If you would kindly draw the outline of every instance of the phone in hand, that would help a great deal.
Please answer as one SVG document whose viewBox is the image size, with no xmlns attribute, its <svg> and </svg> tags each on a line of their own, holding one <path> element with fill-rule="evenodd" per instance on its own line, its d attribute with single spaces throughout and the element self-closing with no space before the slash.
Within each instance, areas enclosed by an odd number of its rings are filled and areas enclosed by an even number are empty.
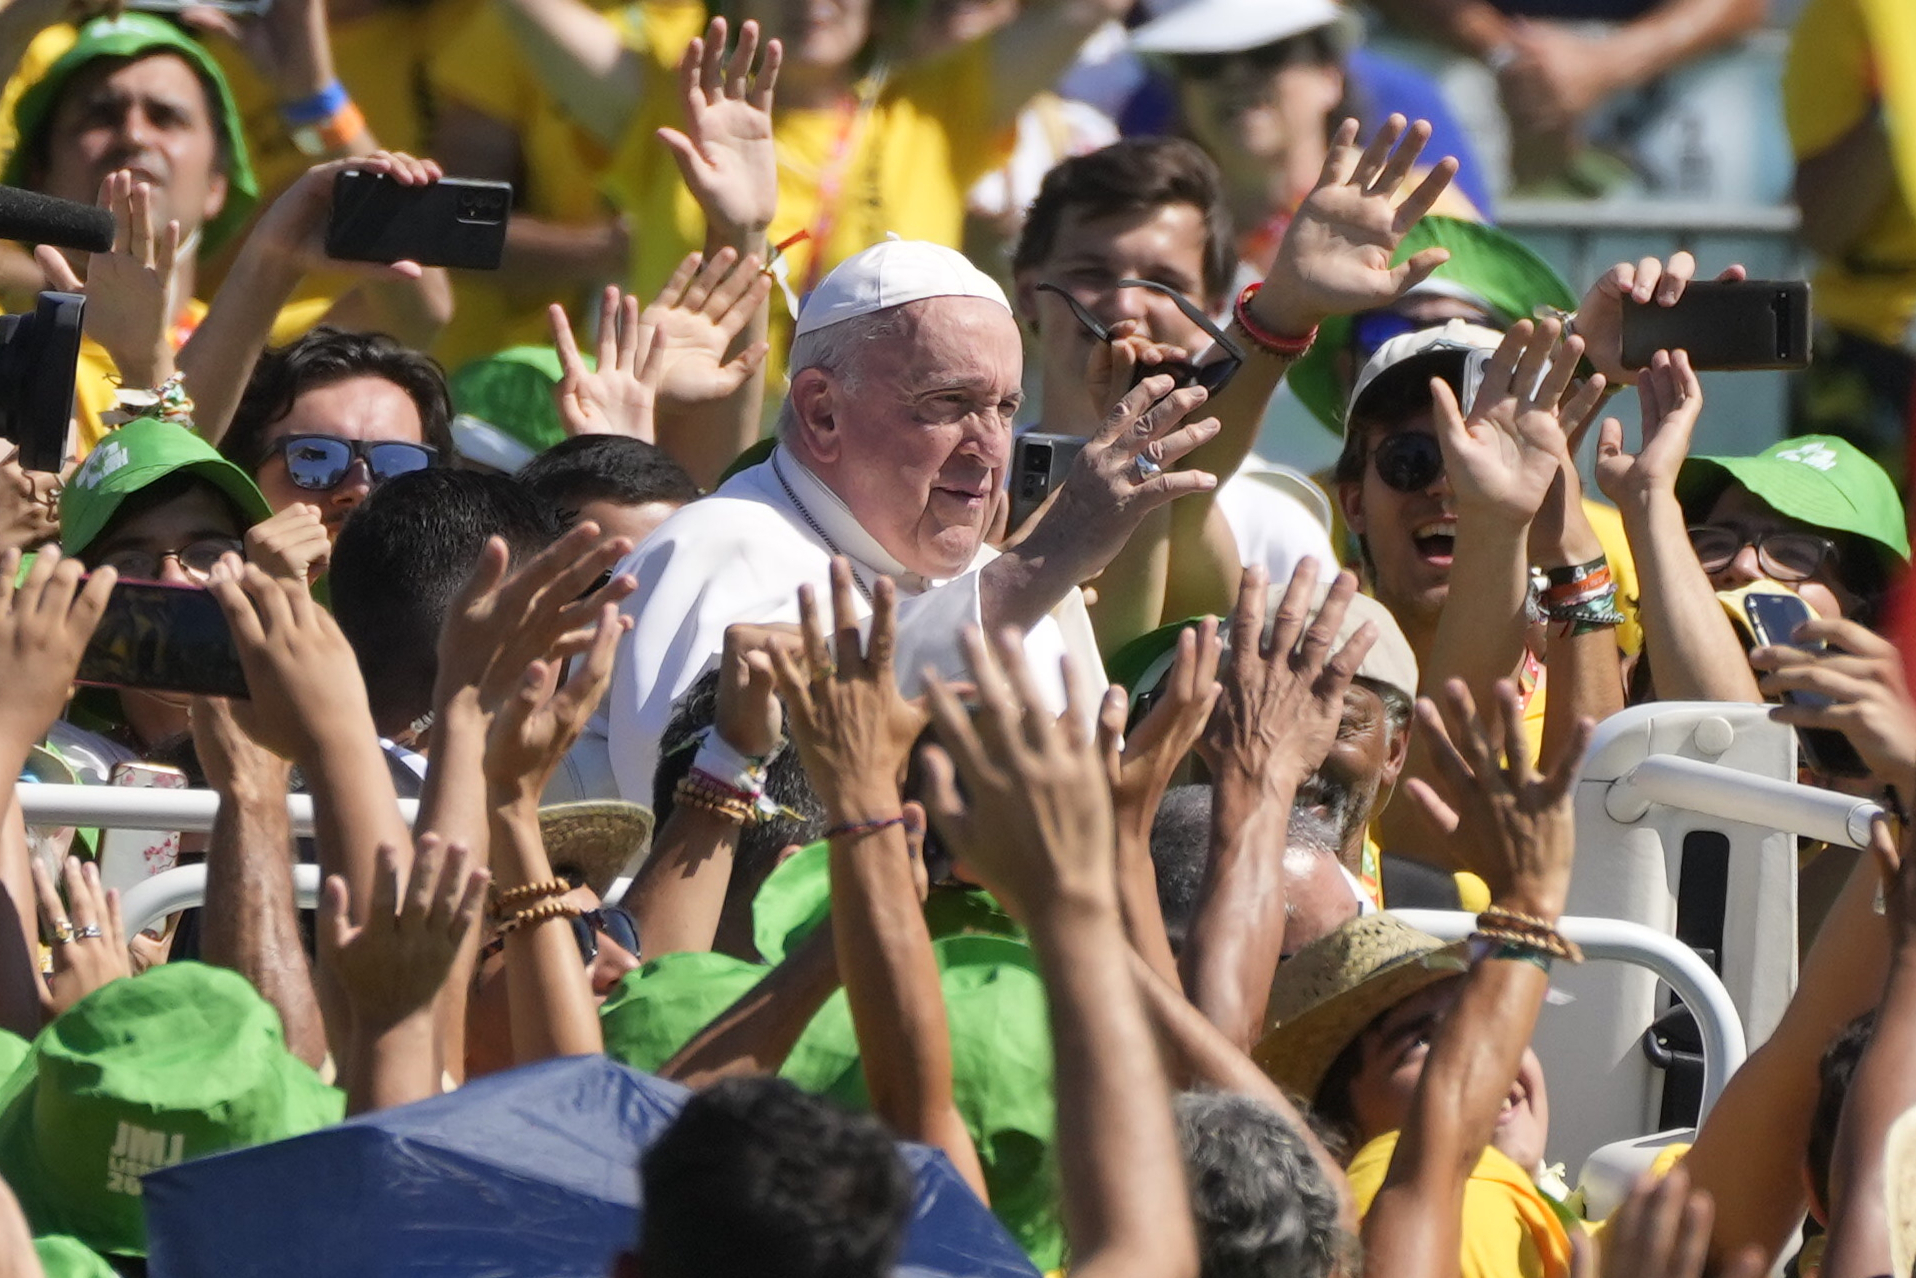
<svg viewBox="0 0 1916 1278">
<path fill-rule="evenodd" d="M 325 250 L 334 259 L 383 263 L 413 261 L 420 265 L 488 270 L 500 267 L 513 195 L 511 183 L 447 177 L 425 185 L 408 186 L 379 171 L 348 168 L 335 177 Z"/>
<path fill-rule="evenodd" d="M 123 894 L 145 879 L 174 868 L 179 860 L 181 836 L 178 831 L 114 829 L 102 830 L 97 861 L 103 888 L 118 888 Z M 188 789 L 188 777 L 180 768 L 140 761 L 115 763 L 107 784 L 120 787 L 180 790 Z"/>
<path fill-rule="evenodd" d="M 1811 352 L 1810 285 L 1803 281 L 1692 281 L 1674 306 L 1624 300 L 1622 315 L 1622 364 L 1630 369 L 1647 367 L 1657 350 L 1686 350 L 1693 368 L 1701 370 L 1801 369 L 1808 365 Z"/>
<path fill-rule="evenodd" d="M 1743 593 L 1743 606 L 1749 630 L 1758 646 L 1792 646 L 1821 654 L 1828 646 L 1822 643 L 1802 644 L 1792 638 L 1798 626 L 1816 616 L 1808 604 L 1792 592 L 1751 590 Z M 1826 776 L 1857 777 L 1869 775 L 1870 770 L 1846 735 L 1833 729 L 1797 728 L 1796 733 L 1804 761 L 1816 772 Z M 1819 707 L 1831 704 L 1831 699 L 1819 693 L 1791 692 L 1783 694 L 1784 703 Z"/>
<path fill-rule="evenodd" d="M 245 699 L 248 689 L 227 618 L 214 596 L 204 589 L 154 582 L 118 581 L 110 594 L 102 618 L 81 660 L 76 678 L 82 683 Z"/>
<path fill-rule="evenodd" d="M 1016 439 L 1010 484 L 1009 528 L 1014 530 L 1022 526 L 1039 508 L 1053 489 L 1061 485 L 1086 441 L 1076 436 L 1030 431 Z"/>
</svg>

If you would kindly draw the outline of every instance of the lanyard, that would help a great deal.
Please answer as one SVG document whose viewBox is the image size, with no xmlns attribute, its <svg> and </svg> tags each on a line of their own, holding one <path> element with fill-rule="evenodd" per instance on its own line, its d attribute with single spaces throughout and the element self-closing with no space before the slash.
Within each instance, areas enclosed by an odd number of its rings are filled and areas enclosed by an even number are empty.
<svg viewBox="0 0 1916 1278">
<path fill-rule="evenodd" d="M 809 295 L 822 277 L 829 244 L 838 222 L 842 195 L 855 150 L 887 78 L 887 69 L 881 64 L 859 84 L 854 96 L 841 102 L 839 133 L 818 180 L 819 212 L 806 234 L 814 249 L 799 294 L 801 299 Z"/>
</svg>

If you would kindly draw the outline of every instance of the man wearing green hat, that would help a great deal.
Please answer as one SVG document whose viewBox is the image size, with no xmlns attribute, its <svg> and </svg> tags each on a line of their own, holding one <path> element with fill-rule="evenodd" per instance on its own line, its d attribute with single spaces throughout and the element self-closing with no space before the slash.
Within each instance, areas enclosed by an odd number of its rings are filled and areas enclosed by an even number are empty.
<svg viewBox="0 0 1916 1278">
<path fill-rule="evenodd" d="M 66 484 L 59 501 L 63 552 L 92 566 L 113 565 L 121 578 L 200 587 L 223 553 L 245 553 L 245 532 L 272 515 L 264 498 L 248 476 L 187 428 L 148 418 L 126 424 L 97 446 Z M 186 698 L 122 688 L 114 730 L 140 755 L 188 732 Z"/>
</svg>

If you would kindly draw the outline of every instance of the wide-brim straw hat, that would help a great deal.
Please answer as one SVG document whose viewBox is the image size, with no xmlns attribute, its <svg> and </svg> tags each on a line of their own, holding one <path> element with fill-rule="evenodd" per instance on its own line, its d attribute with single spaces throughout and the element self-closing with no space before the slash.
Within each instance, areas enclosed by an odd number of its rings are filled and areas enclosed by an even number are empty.
<svg viewBox="0 0 1916 1278">
<path fill-rule="evenodd" d="M 539 810 L 540 832 L 553 873 L 576 872 L 586 886 L 603 899 L 620 874 L 643 863 L 654 829 L 654 812 L 639 804 L 613 800 L 593 800 L 546 805 Z"/>
<path fill-rule="evenodd" d="M 1257 1064 L 1277 1083 L 1308 1101 L 1316 1095 L 1332 1062 L 1378 1017 L 1424 988 L 1460 973 L 1463 943 L 1450 945 L 1383 912 L 1358 918 L 1306 947 L 1280 965 L 1272 985 L 1265 1032 L 1252 1053 Z"/>
</svg>

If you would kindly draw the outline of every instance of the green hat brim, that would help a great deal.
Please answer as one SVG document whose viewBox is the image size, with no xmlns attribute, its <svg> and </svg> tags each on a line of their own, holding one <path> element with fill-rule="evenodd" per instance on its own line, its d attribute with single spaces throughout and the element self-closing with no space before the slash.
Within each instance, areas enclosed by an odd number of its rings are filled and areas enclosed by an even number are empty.
<svg viewBox="0 0 1916 1278">
<path fill-rule="evenodd" d="M 1579 300 L 1553 268 L 1525 244 L 1491 225 L 1440 215 L 1427 215 L 1411 228 L 1393 256 L 1393 266 L 1430 247 L 1449 249 L 1450 257 L 1430 277 L 1465 288 L 1488 304 L 1503 327 L 1530 316 L 1540 304 L 1567 311 L 1575 308 Z M 1340 315 L 1323 320 L 1312 348 L 1287 371 L 1285 379 L 1291 390 L 1319 422 L 1334 433 L 1342 434 L 1345 405 L 1335 366 L 1335 358 L 1350 342 L 1352 316 Z"/>
<path fill-rule="evenodd" d="M 1695 456 L 1684 460 L 1676 485 L 1677 498 L 1691 520 L 1700 520 L 1733 481 L 1783 515 L 1819 529 L 1857 536 L 1878 546 L 1902 565 L 1909 562 L 1910 552 L 1906 520 L 1894 483 L 1882 469 L 1850 444 L 1834 437 L 1813 436 L 1788 439 L 1764 453 L 1747 457 Z M 1842 482 L 1814 468 L 1777 458 L 1773 453 L 1788 446 L 1800 447 L 1819 442 L 1839 453 L 1846 471 Z"/>
<path fill-rule="evenodd" d="M 63 490 L 60 498 L 61 547 L 64 554 L 82 554 L 108 524 L 126 499 L 142 489 L 181 471 L 207 481 L 234 503 L 249 527 L 270 517 L 273 511 L 256 484 L 240 467 L 213 452 L 210 446 L 183 428 L 141 418 L 106 436 L 99 448 L 124 439 L 139 439 L 152 426 L 178 431 L 205 450 L 203 454 L 183 461 L 171 457 L 130 464 L 100 482 L 112 484 L 113 492 L 87 491 L 70 482 Z"/>
<path fill-rule="evenodd" d="M 103 58 L 133 58 L 144 54 L 171 53 L 184 59 L 212 91 L 214 126 L 221 132 L 226 157 L 227 196 L 220 213 L 203 226 L 200 253 L 215 253 L 250 217 L 259 200 L 259 187 L 246 144 L 241 116 L 227 80 L 215 59 L 201 44 L 169 22 L 147 13 L 127 12 L 116 18 L 97 18 L 80 27 L 75 43 L 20 95 L 13 114 L 17 141 L 0 179 L 9 186 L 26 187 L 28 158 L 37 148 L 43 130 L 49 127 L 55 104 L 72 77 L 87 64 Z"/>
</svg>

